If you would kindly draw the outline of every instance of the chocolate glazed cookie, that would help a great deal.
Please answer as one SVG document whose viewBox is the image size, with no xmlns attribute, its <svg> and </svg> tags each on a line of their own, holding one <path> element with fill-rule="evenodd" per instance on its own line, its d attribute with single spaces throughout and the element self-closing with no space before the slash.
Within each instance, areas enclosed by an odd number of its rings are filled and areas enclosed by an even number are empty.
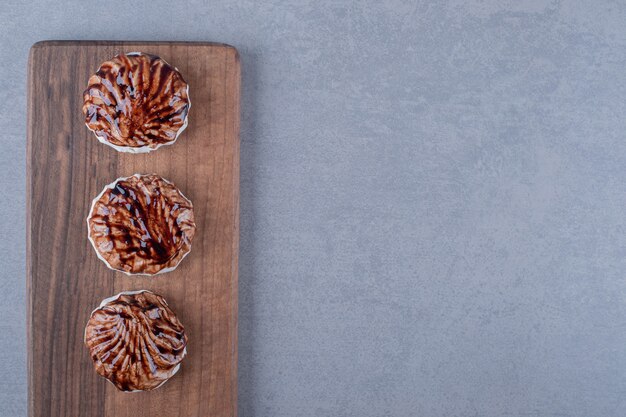
<svg viewBox="0 0 626 417">
<path fill-rule="evenodd" d="M 85 329 L 84 342 L 88 348 L 97 373 L 106 378 L 122 391 L 144 391 L 158 388 L 177 372 L 186 353 L 187 338 L 183 326 L 162 297 L 149 291 L 142 290 L 121 293 L 116 296 L 104 300 L 97 309 L 93 311 Z"/>
<path fill-rule="evenodd" d="M 172 144 L 187 126 L 187 117 L 191 105 L 189 99 L 188 86 L 179 71 L 157 56 L 135 52 L 136 53 L 121 54 L 102 64 L 97 72 L 89 78 L 88 86 L 83 95 L 84 99 L 83 110 L 87 127 L 94 132 L 99 141 L 121 152 L 139 153 L 152 151 L 163 145 Z"/>
<path fill-rule="evenodd" d="M 94 199 L 87 222 L 88 226 L 88 236 L 99 258 L 105 262 L 109 268 L 131 275 L 136 274 L 151 275 L 172 271 L 189 252 L 196 227 L 195 223 L 192 203 L 171 183 L 155 174 L 149 175 L 135 175 L 125 178 L 121 178 L 106 186 L 99 196 Z"/>
</svg>

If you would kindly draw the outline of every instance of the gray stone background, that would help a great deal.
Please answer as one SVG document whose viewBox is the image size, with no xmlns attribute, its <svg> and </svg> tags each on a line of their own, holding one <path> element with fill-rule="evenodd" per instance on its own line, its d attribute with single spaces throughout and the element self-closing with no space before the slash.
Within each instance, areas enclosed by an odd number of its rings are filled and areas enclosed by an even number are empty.
<svg viewBox="0 0 626 417">
<path fill-rule="evenodd" d="M 626 412 L 626 3 L 610 1 L 475 0 L 438 1 L 233 1 L 223 2 L 158 0 L 90 2 L 85 0 L 26 2 L 3 0 L 0 9 L 0 279 L 0 416 L 26 416 L 25 293 L 25 85 L 29 45 L 42 39 L 206 40 L 230 43 L 240 50 L 243 67 L 242 103 L 239 416 L 486 416 L 625 416 Z"/>
</svg>

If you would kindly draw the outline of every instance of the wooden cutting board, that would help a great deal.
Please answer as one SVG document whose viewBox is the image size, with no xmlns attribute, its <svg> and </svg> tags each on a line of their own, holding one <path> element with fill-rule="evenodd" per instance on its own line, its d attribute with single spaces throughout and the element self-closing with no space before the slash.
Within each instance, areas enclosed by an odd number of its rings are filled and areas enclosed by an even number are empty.
<svg viewBox="0 0 626 417">
<path fill-rule="evenodd" d="M 239 221 L 239 120 L 240 68 L 237 51 L 231 46 L 208 43 L 160 42 L 66 42 L 53 41 L 34 44 L 29 59 L 27 245 L 29 415 L 47 417 L 235 416 L 237 391 L 237 280 Z M 197 226 L 191 252 L 175 271 L 153 277 L 130 277 L 110 270 L 97 257 L 87 238 L 86 219 L 92 199 L 112 180 L 136 173 L 156 173 L 174 182 L 193 203 Z M 105 61 L 119 53 L 138 51 L 159 55 L 179 70 L 190 86 L 191 107 L 188 126 L 175 144 L 147 154 L 124 154 L 100 143 L 84 124 L 82 110 L 82 93 L 89 77 Z M 178 373 L 162 387 L 152 392 L 123 393 L 94 372 L 88 352 L 83 343 L 84 328 L 92 310 L 105 298 L 124 290 L 148 289 L 164 296 L 185 326 L 189 338 L 188 353 Z"/>
</svg>

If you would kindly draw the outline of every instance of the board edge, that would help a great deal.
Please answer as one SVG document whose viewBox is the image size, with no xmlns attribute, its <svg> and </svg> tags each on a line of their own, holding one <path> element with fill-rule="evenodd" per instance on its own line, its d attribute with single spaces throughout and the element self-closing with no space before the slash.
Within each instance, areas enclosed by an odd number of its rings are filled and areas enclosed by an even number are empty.
<svg viewBox="0 0 626 417">
<path fill-rule="evenodd" d="M 32 183 L 32 153 L 33 97 L 34 65 L 35 55 L 46 45 L 35 43 L 30 47 L 27 66 L 27 98 L 26 102 L 27 110 L 26 151 L 26 321 L 27 327 L 26 331 L 27 347 L 27 415 L 32 417 L 34 412 L 33 373 L 33 344 L 32 283 Z"/>
<path fill-rule="evenodd" d="M 233 416 L 237 417 L 238 413 L 238 348 L 239 320 L 238 313 L 239 301 L 238 297 L 239 271 L 240 216 L 240 148 L 241 140 L 240 136 L 241 102 L 241 61 L 239 53 L 236 48 L 232 47 L 232 54 L 233 64 L 236 72 L 235 76 L 236 80 L 235 86 L 236 90 L 235 95 L 236 105 L 234 122 L 236 135 L 235 146 L 235 156 L 233 159 L 233 193 L 235 213 L 233 222 L 235 227 L 233 243 L 233 286 L 232 293 L 233 305 L 231 314 L 233 318 L 233 353 L 232 374 L 234 377 L 233 388 Z"/>
<path fill-rule="evenodd" d="M 238 55 L 237 48 L 234 46 L 226 43 L 207 41 L 192 41 L 176 40 L 172 41 L 160 40 L 59 40 L 52 39 L 48 40 L 41 40 L 34 43 L 31 47 L 31 51 L 48 47 L 73 46 L 127 46 L 143 44 L 154 46 L 160 45 L 189 46 L 217 47 L 231 49 Z"/>
</svg>

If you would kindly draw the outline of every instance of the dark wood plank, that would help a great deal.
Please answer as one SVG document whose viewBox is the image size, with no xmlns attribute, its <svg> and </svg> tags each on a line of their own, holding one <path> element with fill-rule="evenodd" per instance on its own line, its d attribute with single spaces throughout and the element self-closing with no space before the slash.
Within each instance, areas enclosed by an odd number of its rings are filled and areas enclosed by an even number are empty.
<svg viewBox="0 0 626 417">
<path fill-rule="evenodd" d="M 239 225 L 239 118 L 240 66 L 236 49 L 222 44 L 178 42 L 77 42 L 52 41 L 34 44 L 29 61 L 27 243 L 29 415 L 47 417 L 235 416 L 237 388 L 237 268 Z M 173 272 L 153 277 L 128 277 L 110 270 L 98 259 L 88 241 L 85 221 L 91 201 L 105 185 L 116 178 L 138 172 L 158 174 L 173 181 L 194 204 L 197 228 L 190 255 Z M 99 143 L 84 125 L 81 109 L 83 92 L 89 77 L 101 63 L 119 53 L 140 51 L 159 55 L 179 69 L 190 85 L 191 108 L 188 127 L 175 144 L 148 154 L 122 154 Z M 164 295 L 185 326 L 189 336 L 188 353 L 178 374 L 162 387 L 152 392 L 127 394 L 120 392 L 94 372 L 83 338 L 84 327 L 91 312 L 102 299 L 123 290 L 148 289 Z"/>
</svg>

